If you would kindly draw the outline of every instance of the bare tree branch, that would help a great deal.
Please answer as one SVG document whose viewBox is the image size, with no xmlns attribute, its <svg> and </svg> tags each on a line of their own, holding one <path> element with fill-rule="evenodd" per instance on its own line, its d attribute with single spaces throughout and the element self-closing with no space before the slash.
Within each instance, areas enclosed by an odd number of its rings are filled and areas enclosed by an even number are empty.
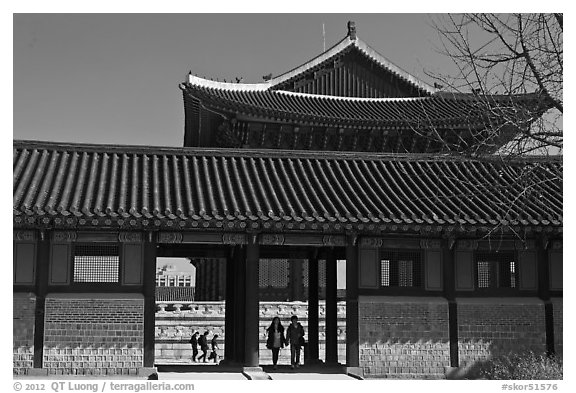
<svg viewBox="0 0 576 393">
<path fill-rule="evenodd" d="M 482 130 L 469 130 L 477 146 L 468 146 L 467 152 L 492 151 L 502 143 L 504 134 L 516 134 L 510 145 L 529 153 L 548 147 L 561 152 L 563 148 L 563 69 L 562 14 L 459 14 L 455 15 L 438 16 L 431 22 L 441 38 L 441 51 L 453 61 L 458 71 L 457 75 L 428 74 L 444 86 L 446 91 L 475 95 L 485 114 L 486 127 Z M 495 96 L 509 96 L 511 100 L 490 99 Z M 520 98 L 524 93 L 526 100 Z"/>
<path fill-rule="evenodd" d="M 563 14 L 559 13 L 555 13 L 554 15 L 561 29 L 562 31 L 563 29 Z"/>
</svg>

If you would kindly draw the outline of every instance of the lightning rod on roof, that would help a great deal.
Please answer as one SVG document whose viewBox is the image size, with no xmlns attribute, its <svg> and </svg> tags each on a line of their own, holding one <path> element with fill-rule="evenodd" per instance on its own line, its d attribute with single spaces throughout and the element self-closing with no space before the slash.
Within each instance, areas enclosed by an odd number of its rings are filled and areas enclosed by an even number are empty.
<svg viewBox="0 0 576 393">
<path fill-rule="evenodd" d="M 323 52 L 327 51 L 326 50 L 325 47 L 326 47 L 325 36 L 325 25 L 326 24 L 322 23 L 323 37 Z"/>
</svg>

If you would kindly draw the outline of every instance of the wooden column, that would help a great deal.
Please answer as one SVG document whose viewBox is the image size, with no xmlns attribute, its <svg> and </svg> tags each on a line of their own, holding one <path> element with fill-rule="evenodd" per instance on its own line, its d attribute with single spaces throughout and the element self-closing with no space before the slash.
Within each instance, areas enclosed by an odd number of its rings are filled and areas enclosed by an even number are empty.
<svg viewBox="0 0 576 393">
<path fill-rule="evenodd" d="M 554 329 L 553 306 L 550 300 L 550 279 L 549 268 L 548 239 L 543 237 L 537 242 L 538 258 L 537 262 L 538 276 L 538 297 L 544 301 L 546 344 L 546 352 L 549 357 L 555 354 L 554 339 Z"/>
<path fill-rule="evenodd" d="M 359 368 L 359 316 L 358 293 L 358 251 L 356 243 L 356 235 L 348 235 L 346 249 L 346 363 L 347 367 Z"/>
<path fill-rule="evenodd" d="M 311 255 L 308 261 L 308 324 L 308 346 L 305 355 L 308 361 L 312 363 L 317 363 L 319 358 L 319 338 L 318 305 L 319 301 L 318 290 L 318 254 L 316 250 Z"/>
<path fill-rule="evenodd" d="M 234 305 L 235 309 L 234 316 L 234 356 L 233 361 L 238 364 L 243 364 L 245 350 L 244 346 L 245 338 L 245 326 L 246 322 L 245 313 L 246 306 L 245 299 L 245 289 L 246 285 L 245 281 L 246 273 L 245 269 L 246 263 L 246 246 L 237 246 L 234 255 L 234 300 Z"/>
<path fill-rule="evenodd" d="M 458 329 L 457 312 L 455 270 L 455 263 L 453 246 L 455 242 L 455 239 L 443 239 L 442 244 L 443 272 L 444 290 L 444 295 L 448 302 L 449 334 L 450 362 L 450 367 L 459 367 L 458 341 Z"/>
<path fill-rule="evenodd" d="M 48 290 L 50 255 L 50 233 L 46 231 L 40 231 L 37 247 L 36 264 L 36 280 L 35 290 L 36 294 L 35 315 L 34 338 L 34 368 L 42 368 L 43 364 L 44 329 L 45 301 Z"/>
<path fill-rule="evenodd" d="M 156 247 L 156 238 L 152 232 L 148 232 L 144 244 L 144 260 L 143 283 L 144 305 L 144 356 L 143 367 L 154 367 L 155 355 L 154 357 L 155 335 L 155 320 L 156 304 L 155 300 L 156 274 L 156 258 L 157 254 Z"/>
<path fill-rule="evenodd" d="M 235 310 L 236 310 L 234 302 L 235 278 L 234 254 L 239 252 L 239 247 L 231 246 L 226 261 L 225 277 L 226 283 L 225 312 L 225 326 L 224 330 L 225 336 L 225 341 L 224 360 L 227 362 L 232 362 L 235 358 L 235 335 L 234 331 L 235 319 Z"/>
<path fill-rule="evenodd" d="M 291 301 L 299 301 L 304 299 L 303 272 L 303 264 L 301 259 L 289 259 L 290 279 L 290 291 Z"/>
<path fill-rule="evenodd" d="M 246 248 L 245 285 L 245 344 L 244 367 L 259 367 L 259 251 L 258 234 L 254 233 L 248 233 L 248 243 Z"/>
<path fill-rule="evenodd" d="M 206 296 L 204 292 L 206 284 L 206 279 L 204 269 L 204 263 L 202 259 L 198 258 L 194 258 L 195 274 L 195 286 L 194 295 L 196 301 L 201 301 L 206 300 Z"/>
<path fill-rule="evenodd" d="M 327 253 L 326 262 L 326 288 L 325 335 L 325 364 L 334 364 L 338 363 L 337 332 L 337 262 L 334 250 L 330 248 Z"/>
</svg>

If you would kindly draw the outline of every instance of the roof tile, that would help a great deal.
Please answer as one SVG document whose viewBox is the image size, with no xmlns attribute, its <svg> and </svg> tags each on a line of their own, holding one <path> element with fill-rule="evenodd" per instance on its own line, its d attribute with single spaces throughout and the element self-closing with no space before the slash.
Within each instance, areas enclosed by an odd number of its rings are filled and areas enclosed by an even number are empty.
<svg viewBox="0 0 576 393">
<path fill-rule="evenodd" d="M 329 124 L 333 126 L 363 128 L 382 128 L 399 127 L 405 129 L 428 129 L 432 127 L 449 128 L 485 128 L 489 115 L 492 122 L 502 122 L 513 117 L 518 121 L 530 121 L 530 117 L 522 118 L 522 114 L 529 108 L 533 111 L 541 103 L 537 94 L 528 94 L 516 97 L 502 96 L 479 97 L 472 95 L 451 95 L 445 94 L 422 97 L 396 98 L 360 98 L 319 95 L 273 90 L 231 90 L 225 86 L 217 87 L 190 83 L 181 85 L 186 101 L 190 97 L 201 100 L 203 104 L 218 110 L 253 116 L 263 116 L 287 120 L 307 122 L 311 124 Z M 496 102 L 498 110 L 488 110 L 495 107 Z"/>
<path fill-rule="evenodd" d="M 276 223 L 298 222 L 306 228 L 313 224 L 328 223 L 357 226 L 368 222 L 406 224 L 470 225 L 503 224 L 530 226 L 562 226 L 562 161 L 554 159 L 528 159 L 505 163 L 494 159 L 460 159 L 444 156 L 384 154 L 300 153 L 285 151 L 178 149 L 47 143 L 26 141 L 14 141 L 13 199 L 14 218 L 23 213 L 33 219 L 43 217 L 63 223 L 70 218 L 98 224 L 104 219 L 137 225 L 153 220 L 155 225 L 176 225 L 175 221 L 181 221 L 181 226 L 207 227 L 212 221 L 229 222 L 232 226 L 248 220 L 262 224 L 272 219 Z"/>
</svg>

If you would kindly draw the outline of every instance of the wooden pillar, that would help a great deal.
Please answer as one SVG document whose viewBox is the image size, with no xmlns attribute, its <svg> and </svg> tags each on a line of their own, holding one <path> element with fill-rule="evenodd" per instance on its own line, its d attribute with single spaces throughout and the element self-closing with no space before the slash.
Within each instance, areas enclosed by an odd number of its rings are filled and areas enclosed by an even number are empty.
<svg viewBox="0 0 576 393">
<path fill-rule="evenodd" d="M 303 272 L 303 264 L 301 259 L 293 259 L 289 260 L 290 272 L 290 291 L 291 301 L 299 301 L 304 299 Z"/>
<path fill-rule="evenodd" d="M 144 260 L 143 283 L 144 305 L 144 352 L 143 367 L 154 367 L 155 355 L 154 357 L 155 335 L 155 320 L 156 304 L 155 300 L 156 274 L 156 258 L 157 254 L 155 237 L 152 232 L 148 232 L 144 244 Z"/>
<path fill-rule="evenodd" d="M 444 291 L 444 295 L 448 302 L 449 336 L 450 360 L 450 367 L 459 367 L 458 340 L 458 328 L 457 313 L 455 271 L 455 263 L 453 246 L 455 242 L 455 239 L 446 239 L 442 241 L 443 271 Z"/>
<path fill-rule="evenodd" d="M 258 234 L 254 233 L 248 233 L 248 243 L 246 248 L 245 283 L 245 343 L 244 367 L 259 367 L 259 251 Z"/>
<path fill-rule="evenodd" d="M 338 363 L 337 332 L 337 262 L 334 250 L 330 249 L 327 253 L 326 262 L 326 288 L 325 335 L 325 364 L 334 364 Z"/>
<path fill-rule="evenodd" d="M 47 293 L 49 277 L 50 249 L 50 240 L 49 232 L 45 231 L 40 231 L 37 247 L 36 266 L 36 286 L 35 290 L 36 294 L 35 314 L 34 339 L 34 368 L 42 368 L 43 364 L 44 329 L 45 300 Z"/>
<path fill-rule="evenodd" d="M 554 329 L 553 306 L 550 300 L 550 287 L 549 264 L 549 256 L 547 248 L 548 243 L 548 239 L 542 237 L 537 244 L 538 256 L 537 268 L 538 270 L 538 295 L 540 299 L 544 301 L 546 344 L 546 352 L 549 357 L 555 354 L 554 339 Z"/>
<path fill-rule="evenodd" d="M 356 235 L 352 234 L 347 236 L 346 254 L 346 363 L 347 367 L 351 367 L 355 368 L 359 367 L 359 319 L 358 290 L 358 252 L 356 242 Z"/>
<path fill-rule="evenodd" d="M 319 301 L 318 290 L 318 255 L 317 250 L 312 253 L 308 261 L 308 324 L 308 345 L 306 349 L 305 354 L 308 362 L 317 363 L 319 359 L 319 338 L 318 305 Z"/>
<path fill-rule="evenodd" d="M 228 255 L 227 254 L 225 273 L 226 286 L 225 295 L 225 325 L 224 329 L 225 337 L 225 341 L 224 360 L 227 362 L 232 362 L 235 358 L 235 332 L 234 334 L 235 326 L 235 314 L 236 308 L 234 302 L 235 277 L 234 254 L 239 252 L 239 247 L 231 246 Z"/>
<path fill-rule="evenodd" d="M 206 280 L 204 272 L 204 264 L 202 259 L 198 258 L 194 258 L 195 274 L 195 301 L 201 301 L 206 300 L 204 291 L 206 283 Z"/>
<path fill-rule="evenodd" d="M 217 259 L 217 260 L 219 268 L 218 269 L 218 281 L 219 279 L 218 286 L 219 289 L 218 294 L 218 300 L 224 300 L 226 297 L 226 289 L 227 285 L 226 278 L 226 274 L 227 260 L 220 258 Z"/>
<path fill-rule="evenodd" d="M 234 303 L 235 307 L 234 318 L 234 356 L 233 361 L 238 364 L 242 364 L 244 361 L 244 356 L 245 350 L 244 346 L 245 338 L 245 323 L 246 325 L 245 310 L 246 306 L 245 301 L 245 292 L 246 282 L 245 284 L 246 248 L 243 246 L 237 246 L 234 255 L 234 280 L 235 284 L 234 289 Z"/>
</svg>

